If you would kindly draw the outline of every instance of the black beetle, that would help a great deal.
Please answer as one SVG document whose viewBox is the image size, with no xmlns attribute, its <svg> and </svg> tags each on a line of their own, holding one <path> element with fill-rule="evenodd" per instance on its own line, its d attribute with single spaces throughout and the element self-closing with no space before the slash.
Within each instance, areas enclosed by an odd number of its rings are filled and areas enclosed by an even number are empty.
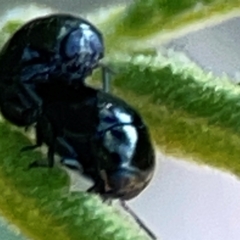
<svg viewBox="0 0 240 240">
<path fill-rule="evenodd" d="M 95 191 L 111 198 L 116 198 L 129 199 L 137 195 L 149 182 L 152 176 L 155 165 L 155 157 L 153 148 L 148 130 L 138 112 L 121 99 L 108 93 L 85 86 L 78 89 L 66 88 L 62 89 L 67 99 L 63 100 L 63 93 L 56 102 L 56 96 L 48 95 L 46 103 L 43 107 L 43 114 L 39 117 L 36 127 L 38 147 L 43 143 L 46 143 L 53 153 L 58 152 L 63 158 L 72 159 L 82 165 L 84 173 L 100 183 L 99 179 L 102 179 L 102 185 Z M 111 191 L 105 191 L 106 183 L 100 175 L 100 171 L 105 171 Z M 50 90 L 50 86 L 47 88 L 37 89 L 43 95 Z M 49 166 L 53 167 L 53 158 L 49 158 Z M 54 87 L 56 93 L 56 88 Z"/>
<path fill-rule="evenodd" d="M 86 77 L 92 74 L 93 70 L 101 65 L 100 61 L 104 56 L 104 46 L 103 37 L 100 31 L 92 24 L 88 20 L 68 14 L 59 13 L 37 18 L 25 24 L 18 30 L 12 36 L 3 47 L 0 53 L 0 105 L 3 116 L 12 123 L 19 126 L 27 126 L 33 124 L 36 120 L 37 116 L 41 113 L 41 107 L 44 100 L 41 96 L 37 95 L 35 90 L 36 86 L 55 81 L 59 84 L 78 86 L 83 84 Z"/>
<path fill-rule="evenodd" d="M 124 200 L 132 199 L 142 192 L 152 179 L 155 167 L 155 155 L 148 129 L 138 112 L 123 100 L 108 93 L 85 86 L 79 89 L 65 88 L 61 90 L 58 84 L 58 91 L 64 92 L 66 99 L 60 98 L 56 101 L 56 97 L 48 94 L 50 87 L 37 90 L 48 97 L 43 108 L 43 113 L 39 119 L 36 126 L 37 144 L 23 148 L 23 150 L 28 150 L 40 146 L 44 143 L 49 147 L 48 152 L 48 162 L 42 161 L 36 161 L 30 164 L 30 168 L 35 167 L 44 166 L 53 167 L 54 163 L 54 153 L 58 153 L 62 158 L 61 163 L 66 166 L 71 168 L 78 169 L 86 176 L 93 180 L 95 184 L 87 191 L 99 194 L 104 199 L 119 199 L 125 209 L 130 212 L 124 204 Z M 141 222 L 134 214 L 135 219 L 147 232 L 154 240 L 155 237 Z M 51 87 L 56 90 L 55 86 Z"/>
</svg>

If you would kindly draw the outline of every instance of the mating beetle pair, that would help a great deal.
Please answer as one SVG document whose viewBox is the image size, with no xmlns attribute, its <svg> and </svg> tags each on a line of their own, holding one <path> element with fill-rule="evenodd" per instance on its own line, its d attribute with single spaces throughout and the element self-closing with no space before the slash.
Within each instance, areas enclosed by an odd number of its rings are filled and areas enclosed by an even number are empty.
<svg viewBox="0 0 240 240">
<path fill-rule="evenodd" d="M 148 130 L 141 117 L 133 108 L 124 101 L 103 91 L 97 90 L 86 86 L 84 82 L 86 77 L 91 75 L 94 69 L 101 66 L 100 61 L 104 56 L 104 49 L 103 38 L 99 30 L 90 23 L 80 18 L 65 14 L 55 14 L 45 17 L 36 19 L 28 23 L 18 30 L 3 48 L 0 54 L 0 108 L 4 117 L 17 126 L 28 126 L 36 123 L 36 134 L 37 142 L 36 146 L 26 147 L 25 150 L 41 146 L 44 142 L 48 147 L 48 166 L 52 168 L 54 161 L 54 153 L 58 153 L 62 158 L 62 163 L 68 167 L 81 169 L 83 174 L 91 178 L 95 184 L 89 191 L 100 194 L 103 198 L 112 199 L 128 200 L 138 195 L 148 184 L 152 178 L 155 165 L 155 156 Z M 30 167 L 44 166 L 46 163 L 35 161 Z"/>
</svg>

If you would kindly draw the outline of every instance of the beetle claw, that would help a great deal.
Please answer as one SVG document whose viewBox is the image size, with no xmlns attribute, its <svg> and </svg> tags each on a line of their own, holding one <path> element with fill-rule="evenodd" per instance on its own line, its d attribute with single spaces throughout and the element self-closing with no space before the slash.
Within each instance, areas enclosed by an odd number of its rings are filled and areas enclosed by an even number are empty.
<svg viewBox="0 0 240 240">
<path fill-rule="evenodd" d="M 28 165 L 28 169 L 36 168 L 40 166 L 38 161 L 37 160 L 33 162 Z"/>
<path fill-rule="evenodd" d="M 32 145 L 23 147 L 20 149 L 20 152 L 23 152 L 33 150 L 39 147 L 40 147 L 37 143 L 36 145 Z"/>
<path fill-rule="evenodd" d="M 29 130 L 29 126 L 27 126 L 24 128 L 24 132 L 27 132 Z"/>
<path fill-rule="evenodd" d="M 102 185 L 102 181 L 96 181 L 96 183 L 85 192 L 92 193 L 102 193 L 103 189 L 104 191 L 104 186 Z"/>
<path fill-rule="evenodd" d="M 51 168 L 51 166 L 46 162 L 42 160 L 36 160 L 34 161 L 28 165 L 28 169 L 37 168 Z"/>
</svg>

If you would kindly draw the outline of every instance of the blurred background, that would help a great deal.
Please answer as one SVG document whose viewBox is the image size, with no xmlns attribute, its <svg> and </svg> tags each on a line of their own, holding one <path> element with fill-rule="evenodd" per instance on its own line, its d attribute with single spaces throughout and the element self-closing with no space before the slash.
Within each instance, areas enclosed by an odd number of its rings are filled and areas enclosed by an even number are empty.
<svg viewBox="0 0 240 240">
<path fill-rule="evenodd" d="M 126 3 L 130 3 L 130 1 L 128 0 L 113 0 L 115 1 L 109 0 L 100 0 L 102 1 L 96 0 L 82 0 L 72 1 L 60 0 L 56 1 L 52 0 L 38 0 L 34 1 L 30 0 L 17 0 L 19 1 L 12 0 L 6 1 L 0 0 L 1 5 L 0 12 L 5 12 L 5 11 L 15 7 L 18 6 L 36 3 L 43 6 L 48 7 L 62 11 L 67 12 L 72 12 L 80 14 L 92 11 L 104 7 Z"/>
</svg>

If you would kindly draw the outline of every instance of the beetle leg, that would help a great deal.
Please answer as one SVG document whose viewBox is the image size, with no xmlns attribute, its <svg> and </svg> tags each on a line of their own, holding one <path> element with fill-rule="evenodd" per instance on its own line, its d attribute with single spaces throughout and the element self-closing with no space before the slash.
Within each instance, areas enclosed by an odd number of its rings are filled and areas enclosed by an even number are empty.
<svg viewBox="0 0 240 240">
<path fill-rule="evenodd" d="M 45 168 L 49 166 L 48 165 L 47 162 L 46 162 L 42 160 L 37 160 L 33 162 L 28 165 L 28 169 L 36 168 L 43 167 Z"/>
<path fill-rule="evenodd" d="M 25 128 L 24 126 L 24 131 L 27 132 L 28 132 L 30 126 L 26 126 Z"/>
<path fill-rule="evenodd" d="M 26 98 L 22 93 L 18 93 L 17 95 L 22 105 L 27 109 L 31 108 L 31 104 L 29 104 L 29 102 Z"/>
<path fill-rule="evenodd" d="M 21 103 L 12 102 L 8 101 L 1 105 L 1 112 L 4 117 L 5 118 L 9 121 L 18 126 L 23 127 L 32 125 L 35 121 L 37 119 L 38 113 L 36 109 L 31 109 L 21 105 Z"/>
<path fill-rule="evenodd" d="M 156 236 L 152 233 L 152 231 L 141 221 L 143 220 L 140 220 L 138 216 L 128 207 L 124 201 L 120 200 L 120 204 L 124 210 L 130 214 L 135 220 L 140 227 L 141 228 L 145 231 L 146 231 L 146 232 L 152 240 L 157 240 Z"/>
<path fill-rule="evenodd" d="M 103 202 L 105 199 L 101 194 L 105 192 L 105 184 L 103 180 L 102 180 L 100 176 L 99 177 L 95 177 L 94 182 L 96 183 L 86 191 L 89 193 L 95 193 L 100 194 L 101 198 L 102 196 Z"/>
<path fill-rule="evenodd" d="M 93 186 L 89 188 L 86 192 L 91 193 L 98 193 L 103 191 L 105 191 L 101 189 L 104 189 L 104 184 L 103 184 L 96 182 Z"/>
<path fill-rule="evenodd" d="M 53 147 L 49 147 L 48 150 L 48 154 L 47 152 L 48 158 L 48 165 L 46 165 L 50 168 L 52 168 L 54 165 L 54 155 L 55 151 L 54 150 L 54 146 L 53 148 L 54 145 L 51 146 Z"/>
<path fill-rule="evenodd" d="M 40 144 L 41 145 L 37 144 L 35 145 L 26 146 L 20 149 L 21 153 L 22 152 L 33 150 L 41 146 L 42 145 Z"/>
<path fill-rule="evenodd" d="M 56 140 L 58 144 L 62 147 L 63 147 L 64 150 L 67 151 L 67 155 L 71 157 L 69 158 L 76 159 L 78 155 L 76 153 L 73 147 L 69 144 L 67 142 L 63 137 L 57 137 L 57 140 Z"/>
<path fill-rule="evenodd" d="M 63 150 L 67 152 L 63 155 L 69 156 L 67 157 L 62 158 L 60 162 L 65 166 L 71 169 L 78 170 L 81 172 L 83 172 L 83 169 L 80 163 L 79 163 L 77 155 L 73 147 L 66 142 L 64 138 L 60 137 L 58 137 L 57 139 L 59 146 L 60 144 L 61 149 L 65 149 Z"/>
<path fill-rule="evenodd" d="M 48 168 L 52 168 L 54 165 L 54 149 L 53 147 L 49 147 L 48 150 L 47 156 L 48 155 L 47 161 L 41 160 L 37 160 L 29 164 L 28 169 L 43 167 L 46 168 L 46 167 Z"/>
<path fill-rule="evenodd" d="M 35 145 L 27 146 L 26 146 L 22 148 L 21 149 L 20 151 L 22 152 L 36 149 L 37 148 L 42 146 L 43 142 L 43 137 L 41 133 L 41 131 L 38 124 L 37 124 L 35 128 L 36 143 Z"/>
<path fill-rule="evenodd" d="M 41 98 L 33 91 L 31 87 L 27 84 L 20 83 L 20 86 L 24 91 L 35 103 L 38 107 L 41 107 L 43 102 Z"/>
<path fill-rule="evenodd" d="M 37 160 L 31 163 L 30 162 L 29 168 L 44 167 L 52 168 L 54 166 L 54 162 L 55 144 L 56 139 L 52 136 L 48 149 L 47 156 L 47 161 L 41 160 Z M 43 143 L 43 136 L 41 130 L 41 126 L 39 125 L 40 123 L 38 122 L 36 126 L 36 132 L 37 140 L 37 144 L 33 146 L 30 146 L 32 149 L 42 145 Z M 30 148 L 29 147 L 25 147 L 28 148 Z"/>
<path fill-rule="evenodd" d="M 69 157 L 67 158 L 62 158 L 61 160 L 61 164 L 62 164 L 67 167 L 74 170 L 78 170 L 79 172 L 83 172 L 83 170 L 82 166 L 77 159 L 73 158 L 69 158 Z"/>
</svg>

